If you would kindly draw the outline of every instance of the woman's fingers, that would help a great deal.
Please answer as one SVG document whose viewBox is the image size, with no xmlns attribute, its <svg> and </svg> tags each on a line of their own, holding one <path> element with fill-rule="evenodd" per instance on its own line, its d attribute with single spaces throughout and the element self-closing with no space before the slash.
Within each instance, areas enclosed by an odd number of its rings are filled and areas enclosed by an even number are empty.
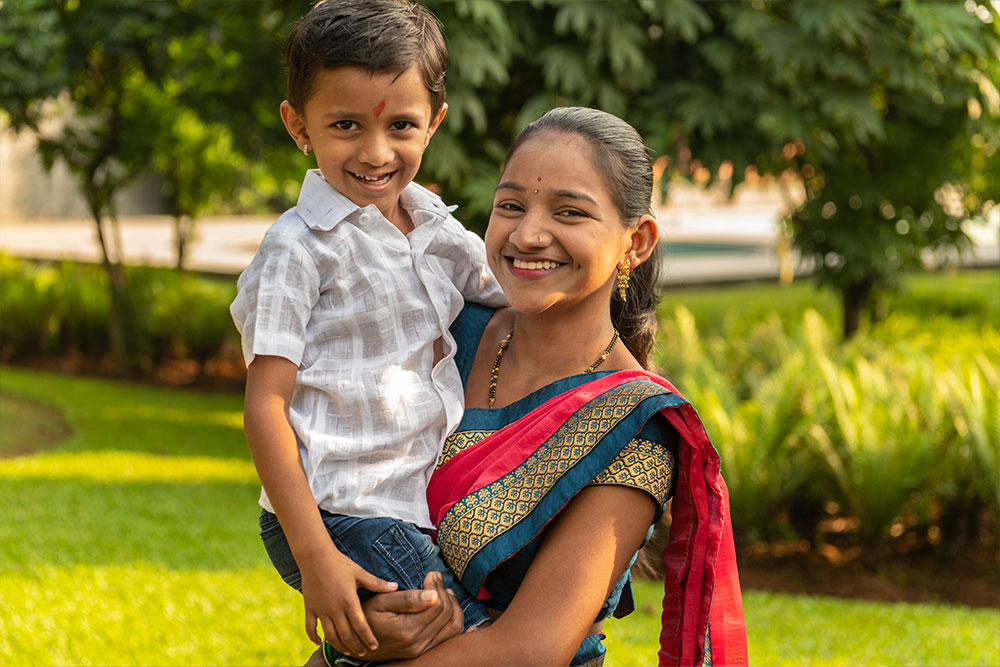
<svg viewBox="0 0 1000 667">
<path fill-rule="evenodd" d="M 348 617 L 353 634 L 368 650 L 376 650 L 378 647 L 378 642 L 366 619 L 359 603 L 354 603 L 348 611 Z M 366 648 L 360 648 L 362 654 Z"/>
</svg>

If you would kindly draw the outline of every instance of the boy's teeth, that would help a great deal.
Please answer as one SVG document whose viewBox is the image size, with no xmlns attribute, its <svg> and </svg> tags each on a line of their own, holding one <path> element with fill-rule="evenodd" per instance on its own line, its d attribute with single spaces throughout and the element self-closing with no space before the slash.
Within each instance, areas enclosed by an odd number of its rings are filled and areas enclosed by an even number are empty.
<svg viewBox="0 0 1000 667">
<path fill-rule="evenodd" d="M 535 262 L 529 262 L 514 258 L 513 261 L 513 266 L 518 269 L 535 270 L 544 270 L 557 268 L 560 265 L 556 262 L 546 260 Z"/>
<path fill-rule="evenodd" d="M 383 183 L 387 181 L 391 176 L 392 172 L 375 177 L 370 177 L 360 174 L 354 174 L 356 178 L 363 181 L 363 182 L 375 184 L 376 183 Z"/>
</svg>

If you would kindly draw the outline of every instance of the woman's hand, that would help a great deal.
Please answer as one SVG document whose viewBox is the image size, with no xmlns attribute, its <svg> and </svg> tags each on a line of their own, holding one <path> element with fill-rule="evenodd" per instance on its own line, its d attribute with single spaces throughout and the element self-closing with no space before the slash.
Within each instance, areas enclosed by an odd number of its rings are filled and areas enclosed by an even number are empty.
<svg viewBox="0 0 1000 667">
<path fill-rule="evenodd" d="M 444 641 L 462 633 L 464 628 L 464 614 L 454 593 L 444 587 L 440 572 L 432 571 L 424 579 L 423 589 L 391 592 L 375 595 L 362 605 L 368 623 L 378 640 L 378 649 L 366 652 L 363 659 L 376 662 L 397 659 L 408 659 L 416 657 Z"/>
</svg>

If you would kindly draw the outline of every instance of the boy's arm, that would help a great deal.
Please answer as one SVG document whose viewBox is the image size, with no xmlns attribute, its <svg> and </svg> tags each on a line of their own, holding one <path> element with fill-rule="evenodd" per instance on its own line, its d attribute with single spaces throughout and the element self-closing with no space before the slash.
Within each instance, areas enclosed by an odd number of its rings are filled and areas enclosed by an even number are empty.
<svg viewBox="0 0 1000 667">
<path fill-rule="evenodd" d="M 346 654 L 363 655 L 367 647 L 374 650 L 378 644 L 364 617 L 356 591 L 358 586 L 377 592 L 388 592 L 396 589 L 397 585 L 374 577 L 338 551 L 327 533 L 301 463 L 294 432 L 287 418 L 298 367 L 291 361 L 279 356 L 257 355 L 248 368 L 244 418 L 246 438 L 261 482 L 277 515 L 302 576 L 306 632 L 315 643 L 321 643 L 315 627 L 318 620 L 322 626 L 327 640 L 339 651 Z"/>
</svg>

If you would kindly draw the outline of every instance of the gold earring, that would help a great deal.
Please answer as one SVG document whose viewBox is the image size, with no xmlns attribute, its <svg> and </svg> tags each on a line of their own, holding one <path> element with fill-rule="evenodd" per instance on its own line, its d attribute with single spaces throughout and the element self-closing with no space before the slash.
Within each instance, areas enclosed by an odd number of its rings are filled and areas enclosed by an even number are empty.
<svg viewBox="0 0 1000 667">
<path fill-rule="evenodd" d="M 309 156 L 310 154 L 310 147 L 308 143 L 307 143 L 303 146 L 302 150 L 305 156 Z"/>
<path fill-rule="evenodd" d="M 629 277 L 631 269 L 629 257 L 625 257 L 617 270 L 617 287 L 619 295 L 623 302 L 627 300 L 627 294 L 626 294 L 629 284 Z"/>
</svg>

